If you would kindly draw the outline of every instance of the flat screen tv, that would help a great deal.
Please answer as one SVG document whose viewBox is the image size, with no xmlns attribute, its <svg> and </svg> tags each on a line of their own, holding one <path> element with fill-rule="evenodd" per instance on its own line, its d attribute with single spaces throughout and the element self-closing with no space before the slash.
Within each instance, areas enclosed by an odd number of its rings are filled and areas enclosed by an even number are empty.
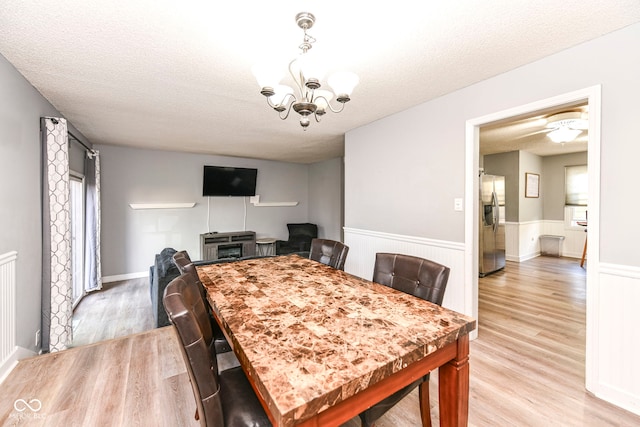
<svg viewBox="0 0 640 427">
<path fill-rule="evenodd" d="M 205 165 L 203 177 L 203 196 L 255 196 L 257 173 L 257 169 L 249 168 L 226 167 L 218 166 L 209 166 Z"/>
</svg>

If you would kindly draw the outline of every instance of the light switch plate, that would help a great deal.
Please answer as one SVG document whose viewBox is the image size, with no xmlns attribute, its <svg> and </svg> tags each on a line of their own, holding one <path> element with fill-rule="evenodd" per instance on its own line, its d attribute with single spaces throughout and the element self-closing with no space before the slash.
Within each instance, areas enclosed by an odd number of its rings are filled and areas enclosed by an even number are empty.
<svg viewBox="0 0 640 427">
<path fill-rule="evenodd" d="M 463 211 L 463 199 L 461 198 L 454 198 L 454 210 L 457 211 Z"/>
</svg>

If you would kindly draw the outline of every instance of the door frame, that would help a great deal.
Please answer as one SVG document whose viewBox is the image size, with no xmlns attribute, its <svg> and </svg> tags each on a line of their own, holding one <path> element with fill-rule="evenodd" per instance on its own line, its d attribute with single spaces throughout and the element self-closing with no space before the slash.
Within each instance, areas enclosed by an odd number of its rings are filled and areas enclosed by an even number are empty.
<svg viewBox="0 0 640 427">
<path fill-rule="evenodd" d="M 82 187 L 81 195 L 83 199 L 79 201 L 81 205 L 81 224 L 79 224 L 81 232 L 79 237 L 82 244 L 80 248 L 78 248 L 72 244 L 71 250 L 72 252 L 72 267 L 71 274 L 72 296 L 72 308 L 75 309 L 75 308 L 86 294 L 84 283 L 85 269 L 84 261 L 85 223 L 85 209 L 86 187 L 84 175 L 78 172 L 72 171 L 69 172 L 70 184 L 71 187 L 71 181 L 75 181 L 80 183 Z M 76 268 L 73 262 L 76 258 L 76 253 L 77 249 L 81 251 L 79 255 L 82 259 L 80 268 L 81 272 L 81 277 L 79 278 L 81 287 L 80 293 L 76 299 L 75 295 L 77 282 L 75 276 Z M 74 209 L 74 206 L 70 206 L 70 221 L 73 216 L 71 211 Z M 72 229 L 74 226 L 72 223 Z"/>
<path fill-rule="evenodd" d="M 595 360 L 598 346 L 597 339 L 598 312 L 599 304 L 597 297 L 599 289 L 600 241 L 600 153 L 601 137 L 600 133 L 601 113 L 601 84 L 582 89 L 471 119 L 466 121 L 465 150 L 465 205 L 473 208 L 465 210 L 465 313 L 471 313 L 474 318 L 478 319 L 478 239 L 479 227 L 477 219 L 479 215 L 478 193 L 479 189 L 479 127 L 493 122 L 531 113 L 536 111 L 581 101 L 587 101 L 589 110 L 588 149 L 589 216 L 587 257 L 589 261 L 586 278 L 586 331 L 585 366 L 586 388 L 590 391 L 597 375 Z M 477 338 L 477 327 L 470 338 Z"/>
</svg>

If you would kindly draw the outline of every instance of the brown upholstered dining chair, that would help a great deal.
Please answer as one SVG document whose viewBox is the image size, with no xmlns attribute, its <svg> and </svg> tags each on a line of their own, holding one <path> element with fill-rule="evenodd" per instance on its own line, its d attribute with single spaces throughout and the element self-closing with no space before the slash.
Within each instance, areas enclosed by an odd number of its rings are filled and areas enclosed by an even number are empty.
<svg viewBox="0 0 640 427">
<path fill-rule="evenodd" d="M 344 266 L 349 249 L 349 247 L 340 242 L 327 239 L 316 239 L 311 240 L 311 244 L 309 258 L 312 260 L 320 262 L 339 270 L 344 270 Z"/>
<path fill-rule="evenodd" d="M 373 281 L 393 288 L 426 300 L 435 304 L 441 305 L 444 295 L 450 271 L 448 267 L 426 259 L 407 255 L 387 253 L 377 253 L 374 269 Z M 429 373 L 427 375 L 379 402 L 360 414 L 363 427 L 372 427 L 375 421 L 379 418 L 403 398 L 417 387 L 419 387 L 421 419 L 424 426 L 431 426 L 431 421 L 429 401 Z"/>
<path fill-rule="evenodd" d="M 208 312 L 211 319 L 211 323 L 216 351 L 218 354 L 231 351 L 231 347 L 221 329 L 217 323 L 213 318 L 209 304 L 206 295 L 206 291 L 201 283 L 194 264 L 186 251 L 179 251 L 173 254 L 173 260 L 178 269 L 181 274 L 189 274 L 196 283 Z"/>
<path fill-rule="evenodd" d="M 196 417 L 202 426 L 229 427 L 252 426 L 259 427 L 272 425 L 269 420 L 242 369 L 238 366 L 218 372 L 216 355 L 209 315 L 197 284 L 189 273 L 185 273 L 172 280 L 165 289 L 163 300 L 165 309 L 171 322 L 174 326 L 180 341 L 182 352 L 187 368 L 197 406 Z"/>
<path fill-rule="evenodd" d="M 174 263 L 177 267 L 181 274 L 186 273 L 192 274 L 197 281 L 199 281 L 199 276 L 198 278 L 197 272 L 193 263 L 187 251 L 183 250 L 182 251 L 178 251 L 173 254 L 173 259 Z"/>
</svg>

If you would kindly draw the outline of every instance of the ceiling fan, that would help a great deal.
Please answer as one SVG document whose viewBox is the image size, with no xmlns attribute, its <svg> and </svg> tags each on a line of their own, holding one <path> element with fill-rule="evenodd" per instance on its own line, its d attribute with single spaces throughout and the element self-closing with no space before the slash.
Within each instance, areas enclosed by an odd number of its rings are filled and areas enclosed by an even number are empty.
<svg viewBox="0 0 640 427">
<path fill-rule="evenodd" d="M 542 126 L 543 129 L 521 135 L 517 138 L 524 138 L 543 133 L 547 135 L 552 142 L 557 143 L 562 143 L 574 141 L 578 136 L 588 129 L 588 120 L 586 112 L 578 111 L 566 111 L 553 114 L 545 118 L 541 117 L 535 118 L 529 122 L 528 126 Z"/>
<path fill-rule="evenodd" d="M 588 121 L 586 117 L 586 113 L 576 112 L 563 112 L 550 116 L 547 120 L 546 128 L 548 129 L 547 135 L 553 142 L 557 143 L 570 142 L 574 140 L 584 131 L 588 129 Z"/>
</svg>

